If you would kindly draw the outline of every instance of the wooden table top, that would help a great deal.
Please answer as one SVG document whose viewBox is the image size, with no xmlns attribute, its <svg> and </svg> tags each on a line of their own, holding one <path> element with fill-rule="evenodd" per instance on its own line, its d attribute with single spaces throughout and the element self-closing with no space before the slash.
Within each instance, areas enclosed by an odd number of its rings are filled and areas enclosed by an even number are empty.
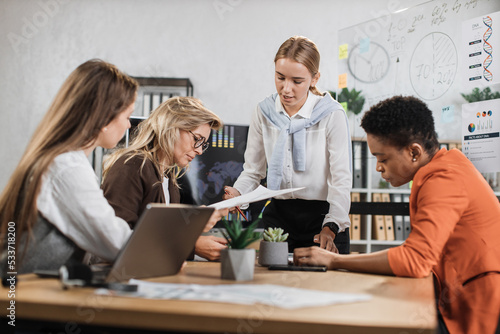
<svg viewBox="0 0 500 334">
<path fill-rule="evenodd" d="M 2 287 L 0 291 L 0 313 L 3 317 L 8 314 L 7 308 L 11 299 L 15 300 L 17 319 L 27 319 L 62 322 L 72 325 L 76 324 L 178 331 L 188 331 L 212 333 L 330 333 L 337 331 L 344 333 L 433 333 L 436 326 L 436 312 L 434 299 L 432 277 L 420 279 L 402 278 L 337 271 L 311 272 L 270 271 L 262 267 L 256 266 L 254 280 L 249 282 L 235 282 L 220 279 L 220 263 L 202 262 L 188 262 L 179 275 L 150 279 L 154 282 L 197 284 L 272 284 L 333 292 L 366 293 L 373 297 L 370 301 L 290 310 L 262 304 L 248 305 L 208 302 L 169 300 L 161 300 L 95 295 L 93 288 L 74 288 L 64 291 L 57 279 L 41 279 L 32 274 L 19 276 L 14 299 L 9 297 L 9 288 Z"/>
</svg>

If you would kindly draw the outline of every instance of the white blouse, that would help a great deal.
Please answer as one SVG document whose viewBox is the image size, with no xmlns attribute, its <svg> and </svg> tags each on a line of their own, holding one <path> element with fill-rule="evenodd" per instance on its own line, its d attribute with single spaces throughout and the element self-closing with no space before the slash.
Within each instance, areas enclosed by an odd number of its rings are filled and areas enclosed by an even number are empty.
<svg viewBox="0 0 500 334">
<path fill-rule="evenodd" d="M 325 218 L 323 223 L 334 222 L 339 226 L 341 232 L 351 225 L 348 214 L 350 206 L 350 192 L 352 185 L 351 160 L 351 141 L 345 111 L 341 109 L 337 109 L 314 125 L 306 129 L 306 168 L 304 172 L 295 171 L 293 167 L 292 150 L 292 137 L 288 138 L 283 167 L 283 177 L 281 182 L 280 189 L 306 187 L 302 190 L 277 197 L 279 199 L 299 199 L 328 201 L 330 205 L 329 211 Z M 244 170 L 233 186 L 243 195 L 255 189 L 266 176 L 267 163 L 271 158 L 280 130 L 270 123 L 262 113 L 258 105 L 251 119 L 245 156 Z M 313 108 L 323 97 L 310 93 L 303 107 L 291 118 L 310 118 Z M 276 111 L 288 117 L 278 97 L 276 101 Z"/>
<path fill-rule="evenodd" d="M 61 233 L 70 239 L 82 249 L 108 261 L 113 261 L 122 247 L 128 239 L 132 232 L 129 226 L 123 219 L 116 217 L 113 208 L 109 205 L 100 188 L 95 174 L 84 152 L 80 151 L 72 151 L 57 156 L 42 178 L 41 189 L 37 199 L 37 206 L 40 214 L 56 227 Z"/>
<path fill-rule="evenodd" d="M 169 185 L 169 178 L 165 177 L 163 177 L 163 181 L 162 186 L 165 199 L 165 203 L 167 203 L 167 206 L 170 202 Z"/>
</svg>

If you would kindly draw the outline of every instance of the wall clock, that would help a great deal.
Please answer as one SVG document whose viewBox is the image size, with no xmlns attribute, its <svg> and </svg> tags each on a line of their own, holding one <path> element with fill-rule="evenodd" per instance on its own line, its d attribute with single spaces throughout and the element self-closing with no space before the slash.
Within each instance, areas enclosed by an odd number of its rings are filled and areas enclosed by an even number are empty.
<svg viewBox="0 0 500 334">
<path fill-rule="evenodd" d="M 379 81 L 385 77 L 389 70 L 390 62 L 390 58 L 388 53 L 384 47 L 375 42 L 370 42 L 368 47 L 362 49 L 359 44 L 354 47 L 349 54 L 348 59 L 348 69 L 355 79 L 365 83 L 374 83 Z"/>
</svg>

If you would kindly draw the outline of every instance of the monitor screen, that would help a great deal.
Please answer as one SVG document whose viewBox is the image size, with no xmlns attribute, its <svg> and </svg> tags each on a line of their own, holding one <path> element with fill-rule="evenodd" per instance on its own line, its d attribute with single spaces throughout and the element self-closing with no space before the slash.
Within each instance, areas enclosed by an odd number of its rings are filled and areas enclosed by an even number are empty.
<svg viewBox="0 0 500 334">
<path fill-rule="evenodd" d="M 243 170 L 244 159 L 244 155 L 248 133 L 248 126 L 226 124 L 219 131 L 213 130 L 209 139 L 210 146 L 205 153 L 195 158 L 191 163 L 185 175 L 180 178 L 179 183 L 181 186 L 181 202 L 185 203 L 201 205 L 209 205 L 221 201 L 224 193 L 224 186 L 228 185 L 232 186 L 240 174 Z M 264 206 L 266 201 L 254 203 L 244 212 L 250 222 L 258 218 Z M 234 218 L 231 214 L 229 220 L 235 218 L 240 220 L 243 219 L 236 214 Z"/>
</svg>

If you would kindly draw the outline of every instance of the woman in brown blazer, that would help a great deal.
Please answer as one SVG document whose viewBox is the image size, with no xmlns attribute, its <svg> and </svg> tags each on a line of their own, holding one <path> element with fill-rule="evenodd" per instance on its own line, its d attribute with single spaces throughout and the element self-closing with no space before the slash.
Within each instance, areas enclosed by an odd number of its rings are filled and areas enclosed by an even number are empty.
<svg viewBox="0 0 500 334">
<path fill-rule="evenodd" d="M 117 216 L 122 217 L 133 229 L 142 212 L 148 203 L 179 203 L 180 197 L 177 179 L 180 170 L 186 167 L 197 155 L 201 155 L 208 147 L 207 139 L 213 129 L 218 129 L 223 125 L 218 116 L 206 108 L 198 99 L 190 97 L 173 97 L 163 103 L 145 120 L 139 124 L 136 134 L 129 147 L 115 151 L 105 162 L 102 187 L 104 195 L 115 210 Z M 212 236 L 200 236 L 195 247 L 195 254 L 209 260 L 217 260 L 220 256 L 220 250 L 227 248 L 225 239 Z M 207 226 L 207 231 L 223 216 L 227 214 L 227 210 L 220 210 L 215 212 Z"/>
</svg>

